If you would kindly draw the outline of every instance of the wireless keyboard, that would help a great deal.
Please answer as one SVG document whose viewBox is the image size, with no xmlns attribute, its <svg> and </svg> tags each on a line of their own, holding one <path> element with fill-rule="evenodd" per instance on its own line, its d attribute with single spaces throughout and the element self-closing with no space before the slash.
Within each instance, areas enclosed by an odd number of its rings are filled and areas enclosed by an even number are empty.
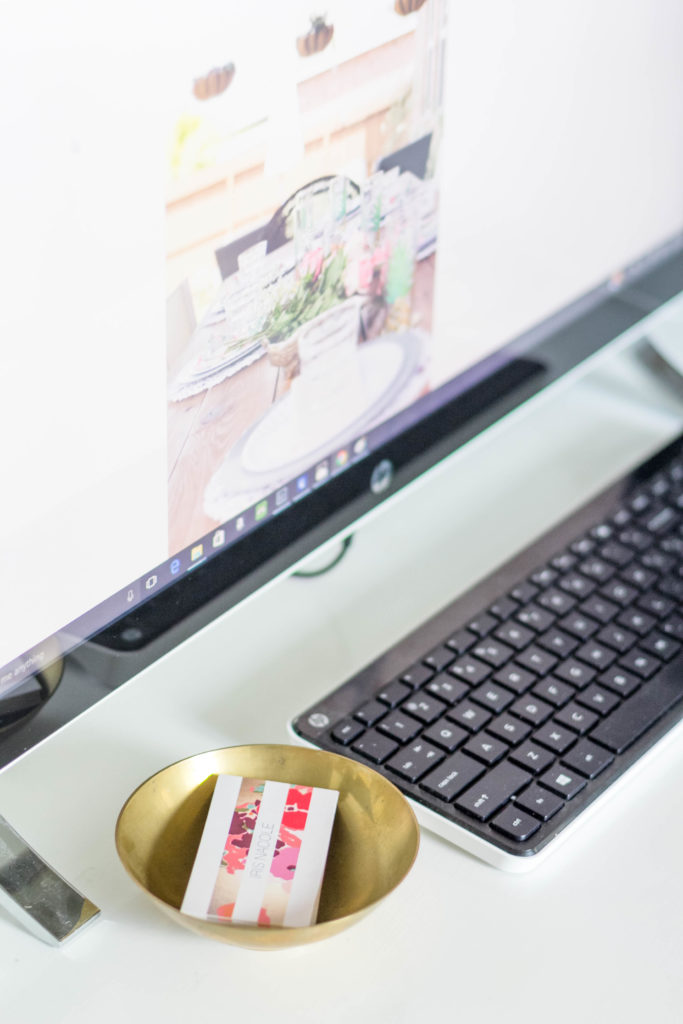
<svg viewBox="0 0 683 1024">
<path fill-rule="evenodd" d="M 652 748 L 683 715 L 683 436 L 561 523 L 291 724 L 299 739 L 370 765 L 395 783 L 412 802 L 420 823 L 496 866 L 520 871 L 532 865 Z"/>
</svg>

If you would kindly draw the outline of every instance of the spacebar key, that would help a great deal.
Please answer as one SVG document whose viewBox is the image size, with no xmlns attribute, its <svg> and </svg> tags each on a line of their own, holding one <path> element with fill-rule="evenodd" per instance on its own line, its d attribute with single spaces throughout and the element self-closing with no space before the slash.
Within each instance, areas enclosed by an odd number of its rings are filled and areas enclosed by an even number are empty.
<svg viewBox="0 0 683 1024">
<path fill-rule="evenodd" d="M 659 674 L 641 687 L 634 696 L 627 699 L 608 717 L 602 720 L 596 728 L 590 733 L 590 737 L 617 754 L 625 750 L 641 736 L 661 717 L 683 698 L 683 655 L 664 666 Z"/>
</svg>

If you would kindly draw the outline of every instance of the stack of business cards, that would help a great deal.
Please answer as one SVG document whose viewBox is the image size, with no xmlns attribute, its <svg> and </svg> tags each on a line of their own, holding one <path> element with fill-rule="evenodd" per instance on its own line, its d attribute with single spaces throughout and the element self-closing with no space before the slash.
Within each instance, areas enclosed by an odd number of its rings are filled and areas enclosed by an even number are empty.
<svg viewBox="0 0 683 1024">
<path fill-rule="evenodd" d="M 212 921 L 292 927 L 306 926 L 315 922 L 329 844 L 339 792 L 321 788 L 219 774 L 202 836 L 181 908 L 182 913 Z"/>
</svg>

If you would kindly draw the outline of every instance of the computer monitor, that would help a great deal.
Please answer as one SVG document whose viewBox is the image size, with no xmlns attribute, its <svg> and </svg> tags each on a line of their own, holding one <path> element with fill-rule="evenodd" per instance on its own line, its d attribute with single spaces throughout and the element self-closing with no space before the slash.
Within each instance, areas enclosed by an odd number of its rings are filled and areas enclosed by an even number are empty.
<svg viewBox="0 0 683 1024">
<path fill-rule="evenodd" d="M 308 23 L 308 5 L 261 2 L 232 6 L 207 0 L 185 11 L 148 12 L 124 3 L 108 18 L 72 4 L 13 9 L 2 29 L 2 260 L 3 470 L 0 764 L 7 762 L 330 539 L 350 534 L 368 512 L 511 410 L 586 360 L 682 288 L 683 268 L 682 9 L 676 0 L 468 5 L 438 0 L 348 0 Z"/>
</svg>

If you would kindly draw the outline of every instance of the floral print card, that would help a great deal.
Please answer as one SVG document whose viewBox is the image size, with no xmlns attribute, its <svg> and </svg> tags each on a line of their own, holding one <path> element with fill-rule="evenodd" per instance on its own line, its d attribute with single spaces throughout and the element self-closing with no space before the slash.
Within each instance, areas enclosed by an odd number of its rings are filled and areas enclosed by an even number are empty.
<svg viewBox="0 0 683 1024">
<path fill-rule="evenodd" d="M 202 836 L 181 908 L 182 913 L 212 921 L 295 927 L 305 926 L 315 922 L 329 844 L 338 798 L 336 790 L 219 774 Z"/>
</svg>

